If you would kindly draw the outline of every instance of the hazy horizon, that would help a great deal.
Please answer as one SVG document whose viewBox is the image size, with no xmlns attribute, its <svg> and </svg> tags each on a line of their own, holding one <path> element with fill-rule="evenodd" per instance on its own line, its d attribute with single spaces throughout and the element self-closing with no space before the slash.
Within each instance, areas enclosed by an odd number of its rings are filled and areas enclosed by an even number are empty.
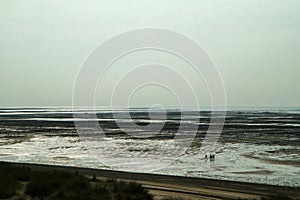
<svg viewBox="0 0 300 200">
<path fill-rule="evenodd" d="M 64 111 L 68 112 L 85 111 L 90 111 L 94 112 L 94 111 L 98 112 L 105 111 L 126 111 L 127 109 L 132 110 L 138 110 L 147 111 L 148 109 L 154 111 L 156 110 L 164 112 L 163 110 L 157 109 L 152 109 L 154 108 L 143 106 L 145 107 L 112 107 L 106 106 L 86 107 L 82 107 L 62 106 L 12 106 L 8 107 L 0 107 L 0 110 L 12 110 L 27 111 L 32 109 L 33 110 L 39 111 L 50 110 L 48 111 L 56 110 L 64 112 Z M 224 109 L 221 109 L 215 108 L 215 111 L 296 111 L 296 112 L 300 111 L 300 106 L 228 106 Z M 164 109 L 171 111 L 176 111 L 174 110 L 183 111 L 212 111 L 212 107 L 208 106 L 201 106 L 199 107 L 189 107 L 191 108 L 183 107 L 164 107 Z"/>
</svg>

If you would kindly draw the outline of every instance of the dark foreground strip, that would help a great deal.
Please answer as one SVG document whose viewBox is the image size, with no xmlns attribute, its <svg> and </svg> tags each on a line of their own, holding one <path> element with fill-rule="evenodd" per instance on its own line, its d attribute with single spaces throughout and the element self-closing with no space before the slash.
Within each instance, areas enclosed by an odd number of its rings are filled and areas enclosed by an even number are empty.
<svg viewBox="0 0 300 200">
<path fill-rule="evenodd" d="M 143 173 L 137 173 L 127 172 L 108 170 L 99 169 L 83 168 L 66 166 L 50 165 L 39 164 L 19 163 L 13 163 L 9 162 L 11 164 L 17 166 L 28 167 L 34 170 L 59 170 L 82 174 L 83 175 L 97 176 L 109 179 L 119 179 L 131 181 L 149 182 L 154 183 L 153 185 L 162 184 L 175 185 L 177 189 L 179 186 L 185 187 L 189 187 L 206 189 L 219 191 L 234 192 L 238 193 L 251 194 L 261 196 L 267 196 L 277 194 L 283 194 L 292 198 L 297 199 L 300 197 L 300 188 L 298 187 L 277 186 L 273 185 L 262 184 L 233 181 L 222 180 L 208 179 L 188 177 L 179 176 L 163 175 Z M 184 190 L 180 191 L 176 189 L 161 187 L 152 187 L 152 184 L 148 188 L 152 190 L 157 190 L 174 192 L 181 193 L 186 193 L 194 195 L 201 195 L 201 191 L 194 191 Z M 204 196 L 219 197 L 209 193 Z M 8 163 L 8 162 L 1 162 L 4 163 Z"/>
</svg>

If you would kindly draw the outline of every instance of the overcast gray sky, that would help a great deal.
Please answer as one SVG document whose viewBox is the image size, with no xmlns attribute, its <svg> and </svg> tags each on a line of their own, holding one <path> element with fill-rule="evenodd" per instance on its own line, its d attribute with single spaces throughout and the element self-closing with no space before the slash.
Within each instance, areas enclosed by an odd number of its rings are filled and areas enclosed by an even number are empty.
<svg viewBox="0 0 300 200">
<path fill-rule="evenodd" d="M 218 67 L 223 78 L 226 89 L 228 105 L 233 106 L 285 106 L 289 105 L 300 106 L 300 83 L 299 79 L 300 71 L 300 0 L 192 0 L 188 1 L 170 0 L 154 0 L 150 1 L 132 0 L 86 1 L 72 0 L 0 0 L 0 107 L 19 106 L 70 106 L 72 102 L 72 93 L 74 80 L 82 62 L 97 45 L 114 35 L 129 30 L 146 27 L 156 27 L 174 30 L 182 33 L 192 38 L 205 48 Z M 142 105 L 145 99 L 141 92 L 138 102 Z M 204 100 L 202 105 L 206 105 L 208 101 Z"/>
</svg>

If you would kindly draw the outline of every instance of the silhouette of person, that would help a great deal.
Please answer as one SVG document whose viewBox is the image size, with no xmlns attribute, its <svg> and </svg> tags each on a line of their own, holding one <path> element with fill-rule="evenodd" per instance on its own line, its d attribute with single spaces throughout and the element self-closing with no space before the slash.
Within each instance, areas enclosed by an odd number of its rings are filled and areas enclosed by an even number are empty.
<svg viewBox="0 0 300 200">
<path fill-rule="evenodd" d="M 214 161 L 215 159 L 215 154 L 210 154 L 210 161 Z"/>
</svg>

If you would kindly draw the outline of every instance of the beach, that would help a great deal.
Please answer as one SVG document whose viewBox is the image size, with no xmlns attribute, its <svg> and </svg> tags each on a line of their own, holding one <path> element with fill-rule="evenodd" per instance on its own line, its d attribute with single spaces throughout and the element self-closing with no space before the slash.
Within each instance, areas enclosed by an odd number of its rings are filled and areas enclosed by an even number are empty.
<svg viewBox="0 0 300 200">
<path fill-rule="evenodd" d="M 244 110 L 228 111 L 223 131 L 214 147 L 213 152 L 207 152 L 216 154 L 216 159 L 211 162 L 204 158 L 204 152 L 200 151 L 211 117 L 209 111 L 189 111 L 184 114 L 175 110 L 168 110 L 167 119 L 163 120 L 160 113 L 151 113 L 151 120 L 147 109 L 131 109 L 132 119 L 124 118 L 120 110 L 116 116 L 111 110 L 96 110 L 97 121 L 104 131 L 105 137 L 94 136 L 87 138 L 77 132 L 74 122 L 82 122 L 86 131 L 93 129 L 89 125 L 89 117 L 90 111 L 55 108 L 35 108 L 28 109 L 20 108 L 0 109 L 0 161 L 56 165 L 135 172 L 143 172 L 155 174 L 170 175 L 210 179 L 226 180 L 295 187 L 299 187 L 300 141 L 299 133 L 300 129 L 299 121 L 300 117 L 300 110 Z M 181 154 L 174 152 L 174 141 L 185 142 L 193 140 L 187 150 Z M 150 123 L 155 126 L 164 125 L 158 133 L 144 125 Z M 84 113 L 86 118 L 74 118 L 73 113 Z M 180 134 L 181 138 L 174 139 L 175 134 Z M 191 127 L 199 129 L 195 132 L 191 131 Z"/>
</svg>

